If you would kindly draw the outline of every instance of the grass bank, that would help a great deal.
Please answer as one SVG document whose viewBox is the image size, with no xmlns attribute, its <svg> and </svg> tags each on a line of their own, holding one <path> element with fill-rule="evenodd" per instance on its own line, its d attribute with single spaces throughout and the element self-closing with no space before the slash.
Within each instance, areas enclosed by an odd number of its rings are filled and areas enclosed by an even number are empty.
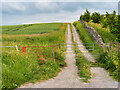
<svg viewBox="0 0 120 90">
<path fill-rule="evenodd" d="M 109 43 L 116 42 L 117 41 L 117 37 L 111 33 L 109 28 L 103 28 L 101 24 L 93 23 L 92 21 L 90 22 L 86 23 L 88 22 L 85 23 L 89 24 L 87 25 L 93 27 L 98 33 L 102 38 L 104 43 Z"/>
<path fill-rule="evenodd" d="M 100 56 L 96 59 L 96 63 L 92 63 L 92 66 L 100 66 L 104 68 L 110 72 L 110 74 L 115 80 L 120 81 L 118 73 L 120 69 L 119 65 L 118 67 L 119 59 L 118 55 L 117 52 L 118 54 L 117 50 L 116 45 L 111 48 L 104 49 L 100 47 L 96 44 L 96 47 L 94 51 L 89 51 L 93 54 L 96 54 Z M 92 37 L 88 31 L 89 30 L 86 30 L 81 22 L 77 21 L 73 23 L 75 24 L 73 25 L 77 28 L 76 29 L 80 36 L 80 40 L 81 39 L 83 43 L 95 43 Z M 103 31 L 103 29 L 99 27 L 96 26 L 95 30 L 96 28 L 100 28 L 97 30 L 99 34 L 100 34 L 103 39 L 105 43 L 110 43 L 114 41 L 113 39 L 115 39 L 114 36 L 108 31 Z M 87 47 L 89 45 L 85 45 L 87 49 Z M 109 37 L 112 36 L 113 36 L 113 37 Z"/>
<path fill-rule="evenodd" d="M 82 23 L 78 21 L 75 21 L 73 24 L 75 27 L 79 35 L 81 40 L 82 40 L 82 42 L 86 48 L 86 49 L 90 50 L 88 51 L 92 53 L 92 55 L 96 54 L 96 55 L 100 53 L 99 50 L 99 49 L 103 49 L 96 43 L 98 42 L 95 42 L 93 38 L 90 34 L 87 29 L 85 29 Z M 94 42 L 94 50 L 92 50 L 93 48 L 92 44 L 93 45 Z"/>
<path fill-rule="evenodd" d="M 34 82 L 44 80 L 46 80 L 55 76 L 60 72 L 61 68 L 62 67 L 66 66 L 65 59 L 64 60 L 64 55 L 59 52 L 59 48 L 58 47 L 55 53 L 55 56 L 56 62 L 53 62 L 51 57 L 45 62 L 47 63 L 42 63 L 33 56 L 28 54 L 24 55 L 22 52 L 22 48 L 18 53 L 15 48 L 3 48 L 2 53 L 2 70 L 3 68 L 2 77 L 2 89 L 12 89 L 16 88 L 25 83 Z M 64 43 L 65 41 L 65 33 L 67 25 L 68 24 L 62 24 L 57 31 L 53 31 L 49 33 L 40 35 L 41 36 L 33 36 L 15 35 L 3 35 L 2 37 L 3 41 L 2 42 L 4 46 L 10 46 L 21 45 L 21 47 L 24 46 L 37 46 L 52 45 L 60 43 Z"/>
</svg>

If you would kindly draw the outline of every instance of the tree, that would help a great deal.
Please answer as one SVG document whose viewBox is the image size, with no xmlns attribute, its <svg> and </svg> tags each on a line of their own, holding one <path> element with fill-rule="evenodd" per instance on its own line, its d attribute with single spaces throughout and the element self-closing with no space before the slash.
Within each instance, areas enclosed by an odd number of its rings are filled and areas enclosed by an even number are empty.
<svg viewBox="0 0 120 90">
<path fill-rule="evenodd" d="M 80 19 L 81 20 L 83 20 L 84 15 L 81 14 Z"/>
<path fill-rule="evenodd" d="M 90 13 L 86 8 L 86 12 L 84 13 L 83 20 L 87 22 L 89 22 L 91 19 Z"/>
<path fill-rule="evenodd" d="M 95 13 L 92 14 L 92 19 L 94 23 L 100 23 L 101 22 L 101 18 L 102 18 L 100 14 L 100 13 L 95 12 Z"/>
<path fill-rule="evenodd" d="M 120 27 L 120 15 L 118 15 L 118 23 L 117 30 L 118 28 L 118 33 L 117 38 L 118 36 L 118 40 L 120 43 L 120 29 L 119 31 Z"/>
</svg>

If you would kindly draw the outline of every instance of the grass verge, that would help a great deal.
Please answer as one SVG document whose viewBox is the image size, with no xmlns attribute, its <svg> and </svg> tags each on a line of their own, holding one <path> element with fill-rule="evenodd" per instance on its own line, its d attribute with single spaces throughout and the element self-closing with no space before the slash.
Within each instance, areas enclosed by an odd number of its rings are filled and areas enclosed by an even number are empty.
<svg viewBox="0 0 120 90">
<path fill-rule="evenodd" d="M 91 80 L 91 74 L 90 67 L 91 65 L 89 61 L 85 58 L 83 54 L 79 51 L 79 53 L 76 53 L 76 64 L 78 68 L 78 73 L 82 81 L 88 83 L 89 81 L 90 78 Z"/>
<path fill-rule="evenodd" d="M 91 66 L 99 66 L 104 68 L 109 71 L 111 76 L 117 81 L 120 81 L 120 78 L 118 73 L 120 72 L 120 68 L 118 64 L 120 61 L 119 59 L 116 45 L 111 48 L 104 48 L 104 50 L 101 46 L 100 48 L 99 45 L 98 46 L 96 42 L 94 42 L 94 41 L 92 37 L 88 31 L 89 30 L 86 30 L 81 22 L 77 21 L 75 22 L 74 23 L 74 24 L 78 33 L 79 33 L 80 37 L 80 38 L 84 44 L 85 43 L 96 43 L 96 48 L 95 49 L 94 51 L 90 51 L 92 55 L 93 54 L 96 54 L 100 56 L 96 59 L 96 63 L 91 63 Z M 105 43 L 110 43 L 114 41 L 113 39 L 115 39 L 113 35 L 109 32 L 108 31 L 104 31 L 103 29 L 96 26 L 95 26 L 96 28 L 94 29 L 99 28 L 98 30 L 97 30 L 99 34 L 100 34 L 103 39 Z M 88 45 L 85 45 L 88 50 Z M 107 34 L 109 35 L 106 35 Z"/>
<path fill-rule="evenodd" d="M 94 23 L 92 22 L 88 22 L 87 24 L 95 29 L 102 38 L 104 43 L 109 43 L 116 42 L 117 38 L 117 37 L 110 32 L 109 28 L 103 28 L 101 24 Z"/>
<path fill-rule="evenodd" d="M 89 81 L 90 78 L 91 80 L 91 75 L 90 66 L 91 64 L 90 63 L 85 57 L 82 53 L 78 48 L 76 43 L 73 39 L 72 26 L 71 26 L 72 40 L 72 41 L 74 44 L 73 43 L 74 47 L 75 48 L 73 48 L 75 52 L 76 64 L 76 65 L 78 68 L 78 74 L 82 81 L 88 83 Z"/>
</svg>

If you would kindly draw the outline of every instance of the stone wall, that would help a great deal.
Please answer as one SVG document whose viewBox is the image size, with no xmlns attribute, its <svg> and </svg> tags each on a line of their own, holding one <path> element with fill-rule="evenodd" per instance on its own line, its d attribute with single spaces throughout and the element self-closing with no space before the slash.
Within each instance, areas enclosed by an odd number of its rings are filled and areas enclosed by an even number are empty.
<svg viewBox="0 0 120 90">
<path fill-rule="evenodd" d="M 94 40 L 103 47 L 106 45 L 104 44 L 103 41 L 101 37 L 93 27 L 89 27 L 84 21 L 81 21 L 81 22 L 84 26 L 89 32 L 93 37 Z"/>
</svg>

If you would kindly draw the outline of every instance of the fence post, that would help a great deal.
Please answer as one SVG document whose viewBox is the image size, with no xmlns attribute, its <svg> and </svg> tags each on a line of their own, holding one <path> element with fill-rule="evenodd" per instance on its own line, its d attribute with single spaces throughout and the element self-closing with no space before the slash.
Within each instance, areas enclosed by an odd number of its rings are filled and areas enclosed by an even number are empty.
<svg viewBox="0 0 120 90">
<path fill-rule="evenodd" d="M 19 47 L 19 51 L 21 52 L 21 44 Z"/>
<path fill-rule="evenodd" d="M 59 50 L 60 48 L 60 43 L 59 45 Z"/>
<path fill-rule="evenodd" d="M 61 52 L 61 44 L 59 44 L 59 48 Z"/>
<path fill-rule="evenodd" d="M 41 45 L 40 47 L 40 61 L 41 59 Z"/>
<path fill-rule="evenodd" d="M 109 48 L 111 49 L 112 44 L 110 42 Z"/>
<path fill-rule="evenodd" d="M 18 48 L 17 44 L 16 46 L 15 46 L 17 51 L 19 51 Z"/>
<path fill-rule="evenodd" d="M 26 53 L 26 47 L 23 47 L 23 53 Z"/>
<path fill-rule="evenodd" d="M 54 50 L 53 46 L 52 49 L 53 61 L 55 62 Z"/>
<path fill-rule="evenodd" d="M 55 52 L 56 50 L 56 45 L 54 46 L 55 48 Z"/>
<path fill-rule="evenodd" d="M 94 50 L 94 42 L 93 44 L 93 52 Z"/>
</svg>

